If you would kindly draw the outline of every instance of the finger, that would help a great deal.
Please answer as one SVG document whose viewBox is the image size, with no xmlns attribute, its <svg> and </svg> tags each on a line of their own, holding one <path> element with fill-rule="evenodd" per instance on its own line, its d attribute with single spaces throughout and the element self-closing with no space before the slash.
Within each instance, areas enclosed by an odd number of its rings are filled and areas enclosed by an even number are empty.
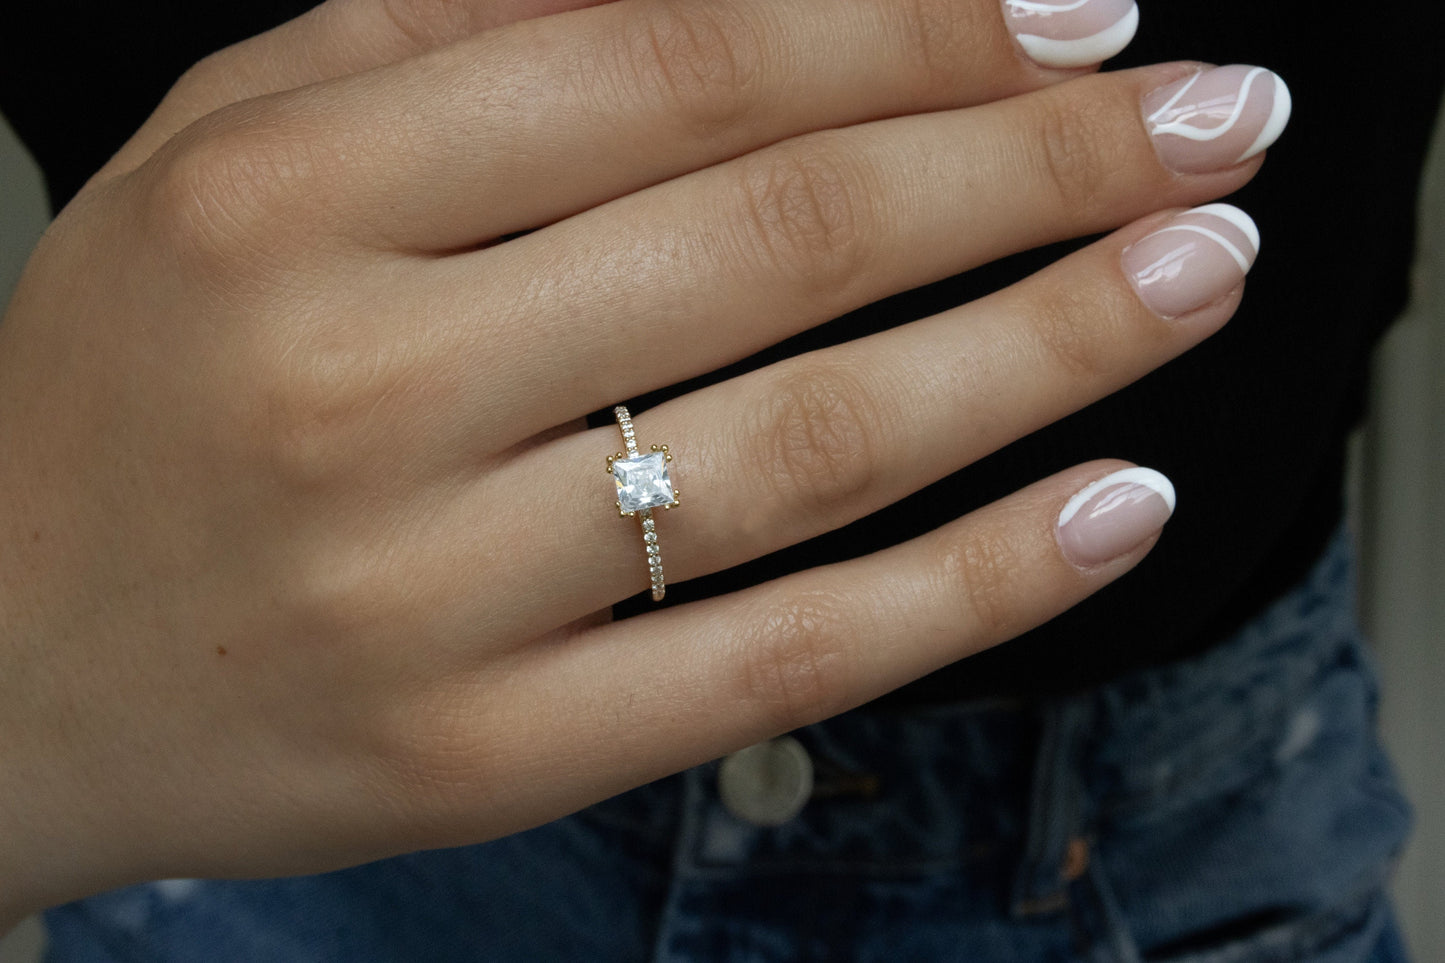
<svg viewBox="0 0 1445 963">
<path fill-rule="evenodd" d="M 467 784 L 435 801 L 454 819 L 465 821 L 478 792 L 496 804 L 499 795 L 483 777 L 493 764 L 537 760 L 535 772 L 568 772 L 574 784 L 541 801 L 504 793 L 496 832 L 524 828 L 608 795 L 849 709 L 956 660 L 1008 640 L 1064 611 L 1134 567 L 1150 549 L 1173 506 L 1173 489 L 1159 473 L 1100 462 L 1066 471 L 912 541 L 864 557 L 799 573 L 754 588 L 613 623 L 560 645 L 524 651 L 508 666 L 508 687 L 477 689 L 460 714 L 479 755 L 477 766 L 450 766 Z M 533 691 L 568 692 L 553 712 L 538 711 Z M 453 733 L 448 745 L 466 745 L 468 740 Z M 1092 553 L 1082 566 L 1074 555 L 1082 550 Z M 1058 525 L 1066 508 L 1073 508 L 1066 525 Z"/>
<path fill-rule="evenodd" d="M 1224 204 L 1159 216 L 1123 230 L 990 297 L 880 334 L 782 361 L 671 401 L 634 417 L 638 445 L 666 444 L 674 456 L 671 479 L 682 494 L 676 511 L 652 511 L 663 571 L 669 584 L 715 572 L 792 545 L 871 513 L 1130 383 L 1219 330 L 1238 306 L 1244 274 L 1258 247 L 1256 228 L 1243 212 Z M 620 450 L 616 428 L 570 436 L 515 460 L 461 498 L 440 528 L 470 532 L 492 507 L 521 490 L 545 492 L 539 514 L 516 518 L 497 541 L 529 546 L 515 569 L 499 574 L 491 586 L 489 619 L 512 619 L 508 630 L 527 636 L 648 588 L 649 566 L 636 520 L 616 517 L 615 488 L 602 472 L 605 457 Z M 541 612 L 505 600 L 522 598 L 543 571 L 556 604 Z M 452 557 L 447 568 L 471 571 L 481 560 Z"/>
<path fill-rule="evenodd" d="M 1040 67 L 1025 58 L 1008 31 L 998 0 L 880 0 L 840 4 L 835 0 L 625 0 L 546 21 L 515 24 L 386 68 L 280 99 L 251 120 L 282 150 L 302 141 L 309 157 L 343 158 L 296 193 L 303 210 L 328 214 L 342 231 L 404 249 L 448 251 L 549 222 L 617 196 L 795 134 L 891 115 L 981 103 L 1041 86 L 1072 74 Z"/>
<path fill-rule="evenodd" d="M 132 170 L 179 130 L 199 118 L 233 103 L 356 73 L 401 60 L 501 25 L 610 1 L 608 0 L 341 0 L 329 0 L 297 18 L 205 57 L 181 78 L 142 127 L 101 171 L 102 178 Z"/>
<path fill-rule="evenodd" d="M 663 185 L 487 251 L 425 264 L 411 290 L 439 316 L 475 317 L 478 305 L 508 307 L 505 336 L 495 324 L 453 325 L 437 342 L 436 372 L 462 393 L 447 410 L 461 419 L 454 437 L 520 439 L 545 425 L 717 369 L 798 332 L 887 296 L 1044 243 L 1104 230 L 1165 207 L 1197 204 L 1238 188 L 1257 171 L 1258 158 L 1208 173 L 1178 174 L 1162 165 L 1139 109 L 1141 96 L 1192 71 L 1179 65 L 1087 77 L 1003 102 L 957 111 L 902 118 L 802 137 Z M 541 287 L 528 264 L 564 265 Z M 1271 115 L 1269 101 L 1250 104 L 1258 127 Z M 504 372 L 529 387 L 526 396 L 508 394 Z"/>
</svg>

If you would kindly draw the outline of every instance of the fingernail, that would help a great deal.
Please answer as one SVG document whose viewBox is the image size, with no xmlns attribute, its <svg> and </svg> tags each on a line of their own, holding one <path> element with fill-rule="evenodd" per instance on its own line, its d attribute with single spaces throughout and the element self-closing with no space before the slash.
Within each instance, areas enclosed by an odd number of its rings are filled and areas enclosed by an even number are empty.
<svg viewBox="0 0 1445 963">
<path fill-rule="evenodd" d="M 1252 157 L 1273 144 L 1288 123 L 1292 102 L 1285 82 L 1266 68 L 1232 65 L 1208 69 L 1154 91 L 1145 97 L 1143 107 L 1147 126 L 1161 160 L 1168 168 L 1181 173 L 1199 173 L 1223 169 Z"/>
<path fill-rule="evenodd" d="M 1004 16 L 1009 29 L 1030 59 L 1046 68 L 1074 68 L 1100 63 L 1123 50 L 1133 37 L 1138 25 L 1138 8 L 1133 0 L 1004 0 Z"/>
<path fill-rule="evenodd" d="M 1101 565 L 1126 553 L 1160 531 L 1175 509 L 1175 494 L 1172 484 L 1164 475 L 1151 469 L 1136 467 L 1115 472 L 1089 485 L 1068 501 L 1058 519 L 1056 537 L 1063 553 L 1075 566 L 1086 568 Z"/>
<path fill-rule="evenodd" d="M 1216 202 L 1175 215 L 1164 226 L 1126 248 L 1122 255 L 1122 266 L 1144 304 L 1164 319 L 1173 319 L 1207 305 L 1235 288 L 1253 265 L 1259 249 L 1260 236 L 1252 218 L 1235 206 Z"/>
</svg>

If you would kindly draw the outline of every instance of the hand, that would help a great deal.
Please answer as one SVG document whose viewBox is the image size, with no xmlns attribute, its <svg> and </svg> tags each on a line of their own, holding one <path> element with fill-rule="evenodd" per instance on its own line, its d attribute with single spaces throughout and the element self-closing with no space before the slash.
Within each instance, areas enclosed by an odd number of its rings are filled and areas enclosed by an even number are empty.
<svg viewBox="0 0 1445 963">
<path fill-rule="evenodd" d="M 640 783 L 845 709 L 1050 618 L 1138 563 L 1164 516 L 1122 540 L 1055 526 L 1069 497 L 1122 464 L 1082 465 L 892 550 L 611 625 L 609 606 L 649 586 L 637 522 L 617 517 L 603 459 L 621 448 L 617 428 L 583 431 L 584 413 L 717 368 L 860 305 L 1025 248 L 1140 220 L 996 296 L 857 342 L 799 357 L 635 413 L 639 442 L 670 445 L 683 504 L 656 522 L 668 580 L 674 583 L 755 558 L 873 511 L 1142 375 L 1217 330 L 1237 306 L 1243 270 L 1226 264 L 1188 291 L 1126 248 L 1166 223 L 1169 208 L 1203 202 L 1243 185 L 1260 160 L 1180 164 L 1152 146 L 1138 105 L 1147 93 L 1199 72 L 1185 63 L 1095 77 L 1031 65 L 1009 37 L 996 0 L 628 1 L 502 24 L 565 6 L 332 2 L 297 22 L 204 61 L 55 223 L 34 257 L 0 330 L 0 773 L 0 856 L 15 911 L 137 880 L 176 875 L 272 875 L 319 871 L 413 849 L 474 842 L 538 824 Z M 1239 224 L 1202 213 L 1213 232 L 1253 255 Z"/>
</svg>

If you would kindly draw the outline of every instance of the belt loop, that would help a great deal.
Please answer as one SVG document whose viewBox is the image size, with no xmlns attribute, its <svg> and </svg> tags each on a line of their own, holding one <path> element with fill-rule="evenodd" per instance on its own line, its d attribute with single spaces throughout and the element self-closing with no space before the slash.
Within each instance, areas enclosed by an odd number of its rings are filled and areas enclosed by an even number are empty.
<svg viewBox="0 0 1445 963">
<path fill-rule="evenodd" d="M 1034 770 L 1024 854 L 1013 884 L 1012 911 L 1016 918 L 1063 911 L 1069 904 L 1069 884 L 1087 870 L 1089 840 L 1085 832 L 1087 797 L 1082 775 L 1082 754 L 1094 714 L 1092 700 L 1085 695 L 1044 703 L 1039 710 L 1041 725 Z"/>
</svg>

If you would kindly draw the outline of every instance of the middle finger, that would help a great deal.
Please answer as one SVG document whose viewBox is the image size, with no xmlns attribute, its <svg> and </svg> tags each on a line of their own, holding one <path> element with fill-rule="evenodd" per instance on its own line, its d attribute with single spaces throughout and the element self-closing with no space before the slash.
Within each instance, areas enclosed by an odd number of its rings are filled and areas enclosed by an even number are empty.
<svg viewBox="0 0 1445 963">
<path fill-rule="evenodd" d="M 650 189 L 487 251 L 427 264 L 416 298 L 431 297 L 433 315 L 478 319 L 450 326 L 435 348 L 434 381 L 457 385 L 455 439 L 487 437 L 500 449 L 549 427 L 628 398 L 706 373 L 801 331 L 886 296 L 952 275 L 1011 253 L 1117 226 L 1165 207 L 1194 205 L 1237 189 L 1256 171 L 1258 160 L 1234 163 L 1239 153 L 1226 151 L 1223 170 L 1179 175 L 1163 164 L 1139 105 L 1146 95 L 1198 73 L 1197 65 L 1169 65 L 1088 77 L 981 107 L 887 120 L 795 139 Z M 1235 66 L 1206 71 L 1194 86 L 1215 92 L 1251 88 L 1229 136 L 1242 153 L 1279 132 L 1284 88 L 1267 70 Z M 537 285 L 530 264 L 555 265 L 545 285 Z M 507 305 L 504 322 L 477 317 L 479 308 L 494 312 Z M 1178 162 L 1180 145 L 1167 145 L 1167 156 Z"/>
</svg>

